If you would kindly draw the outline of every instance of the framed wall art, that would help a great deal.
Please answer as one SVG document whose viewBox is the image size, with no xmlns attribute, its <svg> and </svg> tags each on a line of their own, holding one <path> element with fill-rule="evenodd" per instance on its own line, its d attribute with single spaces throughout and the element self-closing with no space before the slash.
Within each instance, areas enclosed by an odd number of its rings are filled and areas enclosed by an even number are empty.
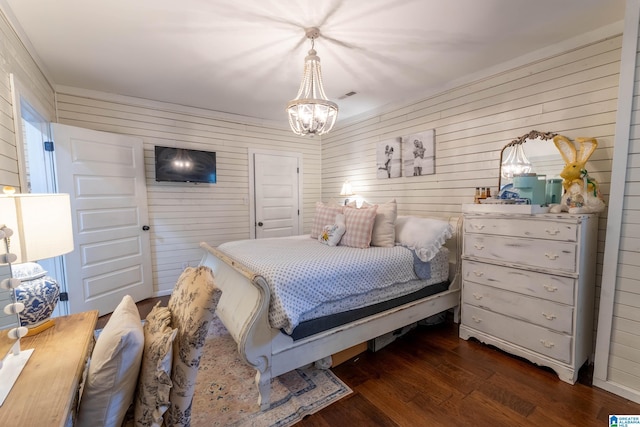
<svg viewBox="0 0 640 427">
<path fill-rule="evenodd" d="M 405 136 L 401 138 L 402 143 L 403 173 L 404 176 L 417 176 L 435 174 L 435 130 L 432 129 L 417 133 Z"/>
<path fill-rule="evenodd" d="M 401 158 L 402 156 L 400 138 L 396 138 L 389 140 L 379 142 L 376 149 L 377 179 L 383 179 L 396 178 L 401 176 L 402 163 Z"/>
</svg>

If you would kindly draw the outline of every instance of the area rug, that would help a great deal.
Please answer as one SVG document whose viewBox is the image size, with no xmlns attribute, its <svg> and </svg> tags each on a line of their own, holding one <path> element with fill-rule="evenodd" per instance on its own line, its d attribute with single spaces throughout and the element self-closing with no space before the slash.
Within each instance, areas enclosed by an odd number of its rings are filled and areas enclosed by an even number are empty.
<svg viewBox="0 0 640 427">
<path fill-rule="evenodd" d="M 258 394 L 254 379 L 256 371 L 240 360 L 237 351 L 237 346 L 218 318 L 214 317 L 210 327 L 204 348 L 196 383 L 196 388 L 193 400 L 191 423 L 192 427 L 207 426 L 273 426 L 286 427 L 294 424 L 306 416 L 315 413 L 353 391 L 329 370 L 323 370 L 312 368 L 298 369 L 271 380 L 271 408 L 261 412 L 257 404 Z"/>
</svg>

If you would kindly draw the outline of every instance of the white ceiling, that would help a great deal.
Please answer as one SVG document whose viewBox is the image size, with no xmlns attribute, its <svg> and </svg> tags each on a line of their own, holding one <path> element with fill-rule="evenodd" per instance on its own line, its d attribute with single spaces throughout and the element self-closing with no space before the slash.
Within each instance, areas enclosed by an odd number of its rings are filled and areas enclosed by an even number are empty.
<svg viewBox="0 0 640 427">
<path fill-rule="evenodd" d="M 423 96 L 445 88 L 467 76 L 602 27 L 622 28 L 625 0 L 228 0 L 0 0 L 10 18 L 17 21 L 52 82 L 57 86 L 68 86 L 169 102 L 286 123 L 285 103 L 294 98 L 299 86 L 305 56 L 310 47 L 304 28 L 318 26 L 323 34 L 314 44 L 322 63 L 324 85 L 328 96 L 340 106 L 339 120 Z M 346 99 L 338 99 L 351 90 L 358 93 Z"/>
</svg>

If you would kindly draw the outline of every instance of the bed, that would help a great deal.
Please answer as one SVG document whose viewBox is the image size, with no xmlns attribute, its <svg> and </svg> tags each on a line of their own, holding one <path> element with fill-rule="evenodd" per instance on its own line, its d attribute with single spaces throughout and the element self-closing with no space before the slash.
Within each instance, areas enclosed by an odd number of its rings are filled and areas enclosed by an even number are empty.
<svg viewBox="0 0 640 427">
<path fill-rule="evenodd" d="M 413 283 L 419 289 L 394 297 L 395 303 L 385 305 L 384 294 L 387 288 L 384 284 L 377 290 L 367 289 L 354 297 L 353 311 L 360 314 L 333 321 L 345 312 L 340 302 L 349 300 L 337 294 L 329 296 L 333 301 L 311 309 L 305 305 L 313 296 L 307 296 L 294 302 L 293 306 L 301 305 L 299 312 L 288 316 L 277 315 L 274 322 L 273 308 L 280 297 L 273 295 L 269 280 L 274 280 L 269 272 L 256 273 L 262 268 L 259 261 L 269 256 L 257 256 L 258 260 L 244 257 L 245 246 L 263 242 L 252 240 L 222 244 L 217 249 L 201 242 L 204 253 L 201 264 L 213 269 L 216 284 L 223 292 L 215 312 L 238 345 L 238 352 L 243 360 L 257 370 L 255 379 L 259 393 L 258 403 L 263 410 L 270 407 L 270 383 L 272 378 L 311 363 L 324 367 L 331 366 L 331 355 L 452 308 L 457 323 L 460 297 L 460 255 L 461 217 L 439 218 L 450 226 L 451 236 L 437 253 L 430 256 L 429 263 L 445 256 L 447 267 L 445 282 L 428 278 L 425 282 L 439 282 L 422 287 L 413 282 L 424 280 L 419 278 L 402 283 Z M 319 244 L 307 235 L 294 237 L 307 248 Z M 362 303 L 362 295 L 378 295 L 375 304 Z M 273 258 L 288 259 L 270 246 L 271 242 L 265 242 L 268 251 L 274 252 Z M 306 324 L 320 318 L 321 327 Z M 350 284 L 368 287 L 364 283 L 356 284 L 352 276 Z M 377 252 L 360 249 L 362 255 Z M 399 250 L 415 252 L 403 247 Z M 272 263 L 270 259 L 263 260 L 268 264 Z M 432 289 L 424 294 L 426 288 Z"/>
</svg>

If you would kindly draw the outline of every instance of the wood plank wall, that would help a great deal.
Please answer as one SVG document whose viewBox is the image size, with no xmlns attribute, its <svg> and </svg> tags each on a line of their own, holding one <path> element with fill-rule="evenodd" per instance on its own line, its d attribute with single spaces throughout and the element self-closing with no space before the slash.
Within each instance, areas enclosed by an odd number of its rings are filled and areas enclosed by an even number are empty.
<svg viewBox="0 0 640 427">
<path fill-rule="evenodd" d="M 633 104 L 631 137 L 629 141 L 628 159 L 623 207 L 621 239 L 620 243 L 614 307 L 614 315 L 612 332 L 611 353 L 609 361 L 609 379 L 633 390 L 640 396 L 640 108 L 637 103 L 640 98 L 640 66 L 636 66 L 636 75 Z"/>
<path fill-rule="evenodd" d="M 4 14 L 0 10 L 0 186 L 11 185 L 20 191 L 14 122 L 13 104 L 10 80 L 10 75 L 14 74 L 24 88 L 29 91 L 38 103 L 48 110 L 41 113 L 54 118 L 55 104 L 55 98 L 53 89 L 16 34 Z"/>
<path fill-rule="evenodd" d="M 621 37 L 614 37 L 458 87 L 402 107 L 342 123 L 320 142 L 293 137 L 288 130 L 267 125 L 242 123 L 218 117 L 210 112 L 189 109 L 185 110 L 161 103 L 121 100 L 108 100 L 61 91 L 57 105 L 62 123 L 98 130 L 135 135 L 143 138 L 152 234 L 152 257 L 155 292 L 159 295 L 169 293 L 185 261 L 195 265 L 199 260 L 198 241 L 205 240 L 214 245 L 249 235 L 248 208 L 243 201 L 249 196 L 247 149 L 254 148 L 304 153 L 304 229 L 309 231 L 315 201 L 337 198 L 343 181 L 350 179 L 357 193 L 371 202 L 383 202 L 396 197 L 401 214 L 459 214 L 462 203 L 472 202 L 475 186 L 489 186 L 496 192 L 499 151 L 508 142 L 532 129 L 557 132 L 570 137 L 595 136 L 600 144 L 588 165 L 589 172 L 601 182 L 605 198 L 609 194 Z M 14 73 L 52 117 L 55 109 L 54 91 L 7 21 L 0 12 L 0 185 L 19 185 L 9 74 Z M 636 343 L 639 308 L 638 291 L 639 211 L 640 140 L 635 123 L 630 153 L 620 256 L 621 264 L 616 299 L 614 336 L 627 336 Z M 376 144 L 430 128 L 436 129 L 436 171 L 435 175 L 376 180 Z M 219 185 L 203 186 L 157 183 L 153 179 L 153 147 L 157 144 L 218 151 Z M 637 377 L 628 376 L 629 369 L 637 371 L 637 364 L 629 366 L 625 343 L 616 341 L 612 345 L 610 376 L 621 382 L 629 378 L 628 386 L 640 389 Z M 598 265 L 598 285 L 600 280 L 607 213 L 600 218 Z"/>
<path fill-rule="evenodd" d="M 249 118 L 243 123 L 214 112 L 125 97 L 107 100 L 81 95 L 60 89 L 57 94 L 59 123 L 102 131 L 132 135 L 144 139 L 145 170 L 150 220 L 151 255 L 155 293 L 159 295 L 169 294 L 186 262 L 193 266 L 199 263 L 202 253 L 198 245 L 202 240 L 216 246 L 226 241 L 249 238 L 249 148 L 282 152 L 303 153 L 303 199 L 302 212 L 305 230 L 309 230 L 313 216 L 314 202 L 320 198 L 321 141 L 294 136 L 288 128 L 262 124 L 251 124 Z M 159 183 L 155 181 L 153 149 L 156 145 L 215 151 L 217 158 L 217 183 L 212 185 L 181 183 Z"/>
<path fill-rule="evenodd" d="M 604 198 L 609 195 L 617 103 L 617 96 L 622 36 L 616 36 L 440 93 L 416 103 L 344 124 L 323 139 L 322 158 L 322 200 L 337 198 L 343 181 L 349 178 L 356 193 L 370 202 L 385 202 L 393 198 L 397 200 L 400 214 L 433 215 L 459 215 L 462 203 L 472 203 L 475 187 L 490 187 L 493 191 L 497 190 L 500 151 L 504 145 L 533 129 L 560 133 L 572 139 L 581 136 L 596 137 L 600 144 L 587 165 L 590 174 L 600 182 Z M 436 129 L 436 173 L 428 176 L 376 179 L 376 144 L 427 129 Z M 599 294 L 606 227 L 606 212 L 600 216 L 599 232 L 597 281 Z"/>
<path fill-rule="evenodd" d="M 606 254 L 609 267 L 605 273 L 607 295 L 603 299 L 602 311 L 605 316 L 602 321 L 603 328 L 599 329 L 602 335 L 598 340 L 598 351 L 596 355 L 596 368 L 594 372 L 594 384 L 640 403 L 640 107 L 638 103 L 640 96 L 640 40 L 638 36 L 639 31 L 640 2 L 636 0 L 627 4 L 626 25 L 633 25 L 635 31 L 628 31 L 625 25 L 625 36 L 635 35 L 633 42 L 633 51 L 630 56 L 625 58 L 623 63 L 635 68 L 635 73 L 627 72 L 620 88 L 629 88 L 632 96 L 625 99 L 621 91 L 621 107 L 617 150 L 625 149 L 624 153 L 616 152 L 616 162 L 626 172 L 615 177 L 618 186 L 611 202 L 621 211 L 617 216 L 612 215 L 610 230 L 616 230 L 619 223 L 620 235 L 617 245 L 608 243 Z M 614 257 L 610 257 L 610 252 L 615 253 Z M 619 129 L 629 125 L 628 129 Z"/>
</svg>

